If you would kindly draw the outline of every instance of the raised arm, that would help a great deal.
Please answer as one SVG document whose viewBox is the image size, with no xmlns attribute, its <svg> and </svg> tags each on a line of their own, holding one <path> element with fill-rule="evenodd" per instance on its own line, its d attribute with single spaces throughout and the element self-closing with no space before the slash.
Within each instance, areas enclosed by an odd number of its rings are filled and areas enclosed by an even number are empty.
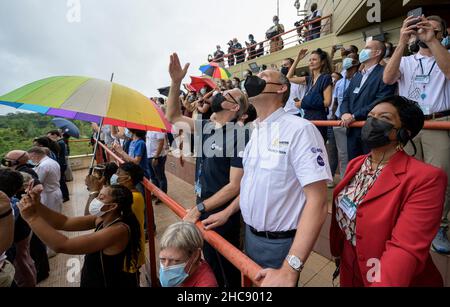
<svg viewBox="0 0 450 307">
<path fill-rule="evenodd" d="M 169 72 L 172 80 L 169 96 L 167 103 L 167 107 L 166 114 L 167 118 L 172 124 L 181 123 L 185 123 L 189 125 L 193 132 L 195 124 L 193 119 L 186 117 L 182 115 L 180 106 L 179 102 L 180 92 L 180 88 L 182 81 L 186 75 L 190 64 L 186 64 L 184 68 L 182 68 L 178 55 L 175 52 L 170 58 Z"/>
<path fill-rule="evenodd" d="M 73 238 L 69 238 L 59 232 L 48 223 L 47 217 L 54 218 L 50 215 L 44 216 L 41 211 L 36 211 L 33 202 L 28 195 L 21 200 L 19 206 L 22 216 L 29 225 L 35 234 L 51 249 L 58 253 L 63 253 L 73 255 L 88 254 L 103 250 L 106 248 L 117 245 L 125 247 L 128 240 L 128 231 L 126 227 L 120 224 L 112 226 L 97 232 Z M 96 217 L 90 217 L 94 222 Z M 95 222 L 92 224 L 95 228 Z M 87 220 L 87 216 L 83 219 Z"/>
<path fill-rule="evenodd" d="M 295 77 L 295 72 L 298 65 L 301 60 L 305 58 L 308 53 L 308 50 L 306 49 L 301 49 L 295 61 L 291 67 L 287 75 L 287 79 L 288 78 L 290 82 L 297 84 L 306 84 L 306 78 L 304 77 Z"/>
<path fill-rule="evenodd" d="M 401 60 L 406 49 L 408 45 L 409 40 L 412 34 L 416 34 L 415 29 L 416 25 L 407 26 L 415 19 L 412 15 L 404 21 L 403 26 L 400 32 L 400 39 L 397 47 L 389 62 L 386 66 L 384 71 L 383 80 L 385 84 L 392 85 L 396 83 L 400 79 L 401 75 L 400 68 Z"/>
<path fill-rule="evenodd" d="M 96 217 L 92 216 L 77 217 L 71 218 L 56 212 L 52 210 L 41 204 L 40 199 L 40 194 L 36 193 L 30 193 L 30 195 L 27 195 L 22 198 L 21 203 L 24 205 L 21 209 L 21 214 L 24 219 L 29 215 L 38 216 L 42 218 L 49 225 L 53 228 L 57 230 L 70 231 L 85 231 L 90 230 L 95 228 Z M 24 211 L 25 207 L 27 209 Z"/>
</svg>

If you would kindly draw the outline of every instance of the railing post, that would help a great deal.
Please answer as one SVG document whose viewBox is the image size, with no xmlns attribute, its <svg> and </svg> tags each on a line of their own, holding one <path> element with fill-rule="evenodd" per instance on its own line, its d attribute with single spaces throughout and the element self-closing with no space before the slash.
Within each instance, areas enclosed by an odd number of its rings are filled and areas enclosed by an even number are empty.
<svg viewBox="0 0 450 307">
<path fill-rule="evenodd" d="M 156 259 L 155 236 L 155 230 L 154 215 L 152 199 L 152 194 L 144 185 L 145 191 L 147 219 L 147 231 L 149 250 L 149 254 L 151 286 L 154 287 L 159 287 L 158 278 L 157 279 Z"/>
</svg>

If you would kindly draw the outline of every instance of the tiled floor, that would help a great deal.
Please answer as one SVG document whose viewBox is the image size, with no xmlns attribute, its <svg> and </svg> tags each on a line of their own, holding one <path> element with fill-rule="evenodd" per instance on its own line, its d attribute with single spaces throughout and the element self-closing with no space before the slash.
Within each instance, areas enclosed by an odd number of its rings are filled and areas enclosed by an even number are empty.
<svg viewBox="0 0 450 307">
<path fill-rule="evenodd" d="M 51 272 L 49 278 L 43 282 L 39 284 L 39 287 L 79 287 L 79 275 L 75 275 L 76 268 L 82 266 L 83 256 L 72 256 L 60 254 L 50 260 Z M 315 253 L 313 253 L 307 262 L 300 279 L 299 286 L 312 287 L 332 287 L 331 277 L 334 271 L 334 264 L 327 259 Z M 86 201 L 88 196 L 84 184 L 84 178 L 87 171 L 78 171 L 74 173 L 74 182 L 69 183 L 69 188 L 71 192 L 71 202 L 64 204 L 63 213 L 69 216 L 83 215 Z M 175 200 L 186 208 L 193 206 L 195 202 L 195 197 L 192 186 L 172 175 L 168 174 L 169 188 L 169 195 Z M 179 220 L 164 204 L 154 206 L 157 228 L 156 243 L 160 237 L 168 226 Z M 65 234 L 71 236 L 75 236 L 80 235 L 80 233 Z M 145 280 L 142 274 L 143 285 Z"/>
</svg>

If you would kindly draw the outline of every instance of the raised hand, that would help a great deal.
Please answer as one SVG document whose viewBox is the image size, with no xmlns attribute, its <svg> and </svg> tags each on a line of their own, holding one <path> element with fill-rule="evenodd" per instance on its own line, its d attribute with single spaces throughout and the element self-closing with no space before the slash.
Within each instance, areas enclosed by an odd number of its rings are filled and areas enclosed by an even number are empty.
<svg viewBox="0 0 450 307">
<path fill-rule="evenodd" d="M 181 84 L 182 81 L 186 75 L 190 65 L 188 62 L 182 69 L 181 64 L 178 55 L 175 53 L 170 56 L 170 58 L 169 73 L 173 82 Z"/>
<path fill-rule="evenodd" d="M 25 221 L 29 222 L 38 215 L 36 208 L 36 204 L 35 202 L 30 195 L 24 195 L 18 205 L 22 217 Z"/>
<path fill-rule="evenodd" d="M 418 29 L 417 34 L 418 38 L 424 43 L 428 43 L 432 41 L 437 38 L 436 37 L 435 30 L 432 24 L 424 17 L 421 17 L 422 21 L 420 22 L 416 25 Z"/>
<path fill-rule="evenodd" d="M 416 35 L 417 25 L 415 21 L 420 18 L 412 16 L 409 16 L 404 22 L 400 32 L 400 43 L 407 44 L 409 42 L 411 35 Z"/>
<path fill-rule="evenodd" d="M 308 53 L 308 49 L 302 49 L 299 51 L 298 58 L 299 61 L 304 59 Z"/>
</svg>

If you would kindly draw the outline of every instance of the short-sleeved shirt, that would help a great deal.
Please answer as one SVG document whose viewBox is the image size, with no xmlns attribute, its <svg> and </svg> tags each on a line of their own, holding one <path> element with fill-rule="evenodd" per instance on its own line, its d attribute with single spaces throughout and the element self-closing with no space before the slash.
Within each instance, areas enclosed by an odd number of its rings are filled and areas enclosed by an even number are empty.
<svg viewBox="0 0 450 307">
<path fill-rule="evenodd" d="M 203 261 L 202 260 L 200 265 L 195 272 L 191 275 L 182 283 L 181 287 L 185 287 L 189 288 L 196 287 L 218 287 L 217 281 L 213 272 L 211 268 L 207 262 Z"/>
<path fill-rule="evenodd" d="M 147 154 L 148 158 L 153 158 L 156 156 L 159 144 L 160 141 L 166 139 L 166 134 L 164 133 L 152 131 L 148 131 L 146 137 Z M 163 157 L 167 155 L 166 151 L 164 146 L 163 150 L 161 152 L 160 157 Z"/>
<path fill-rule="evenodd" d="M 132 158 L 141 157 L 141 161 L 140 161 L 139 165 L 144 171 L 145 177 L 148 178 L 150 177 L 149 165 L 148 161 L 146 145 L 144 141 L 141 139 L 137 140 L 133 140 L 130 144 L 128 151 L 128 155 Z"/>
<path fill-rule="evenodd" d="M 345 92 L 348 88 L 351 82 L 351 79 L 343 78 L 336 83 L 333 95 L 333 103 L 336 97 L 338 104 L 337 109 L 335 115 L 339 118 L 341 118 L 341 115 L 340 108 L 343 101 Z"/>
<path fill-rule="evenodd" d="M 296 97 L 297 99 L 302 100 L 306 92 L 306 86 L 293 83 L 291 83 L 291 87 L 289 100 L 287 102 L 285 107 L 284 108 L 287 113 L 294 115 L 296 115 L 300 113 L 300 109 L 296 107 L 295 102 Z"/>
<path fill-rule="evenodd" d="M 231 167 L 243 169 L 242 159 L 247 142 L 249 138 L 249 131 L 239 126 L 238 124 L 230 123 L 222 127 L 217 128 L 214 122 L 209 121 L 196 121 L 195 124 L 196 142 L 195 140 L 197 158 L 196 165 L 196 192 L 198 197 L 203 200 L 210 198 L 229 183 L 230 173 Z"/>
<path fill-rule="evenodd" d="M 306 113 L 313 112 L 320 113 L 324 115 L 326 120 L 326 109 L 324 105 L 324 94 L 323 94 L 325 90 L 328 86 L 332 85 L 332 79 L 331 75 L 327 74 L 321 74 L 315 84 L 313 86 L 313 79 L 310 77 L 306 77 L 307 91 L 302 101 L 302 108 Z M 318 118 L 310 118 L 313 119 L 320 119 Z M 306 117 L 305 117 L 307 119 L 311 119 Z"/>
<path fill-rule="evenodd" d="M 414 101 L 418 102 L 426 116 L 434 113 L 441 112 L 450 110 L 450 97 L 444 93 L 448 90 L 445 89 L 450 86 L 450 82 L 437 64 L 435 58 L 424 56 L 419 53 L 401 59 L 400 70 L 401 76 L 398 82 L 399 86 L 399 94 Z M 421 75 L 427 75 L 430 74 L 430 82 L 427 84 L 423 84 L 416 82 L 416 76 Z"/>
<path fill-rule="evenodd" d="M 245 151 L 243 160 L 244 168 L 244 174 L 241 184 L 240 207 L 245 223 L 260 231 L 281 232 L 296 229 L 306 201 L 304 188 L 316 182 L 332 180 L 327 154 L 322 136 L 316 127 L 308 121 L 287 113 L 281 108 L 261 123 L 255 121 L 255 128 Z"/>
</svg>

